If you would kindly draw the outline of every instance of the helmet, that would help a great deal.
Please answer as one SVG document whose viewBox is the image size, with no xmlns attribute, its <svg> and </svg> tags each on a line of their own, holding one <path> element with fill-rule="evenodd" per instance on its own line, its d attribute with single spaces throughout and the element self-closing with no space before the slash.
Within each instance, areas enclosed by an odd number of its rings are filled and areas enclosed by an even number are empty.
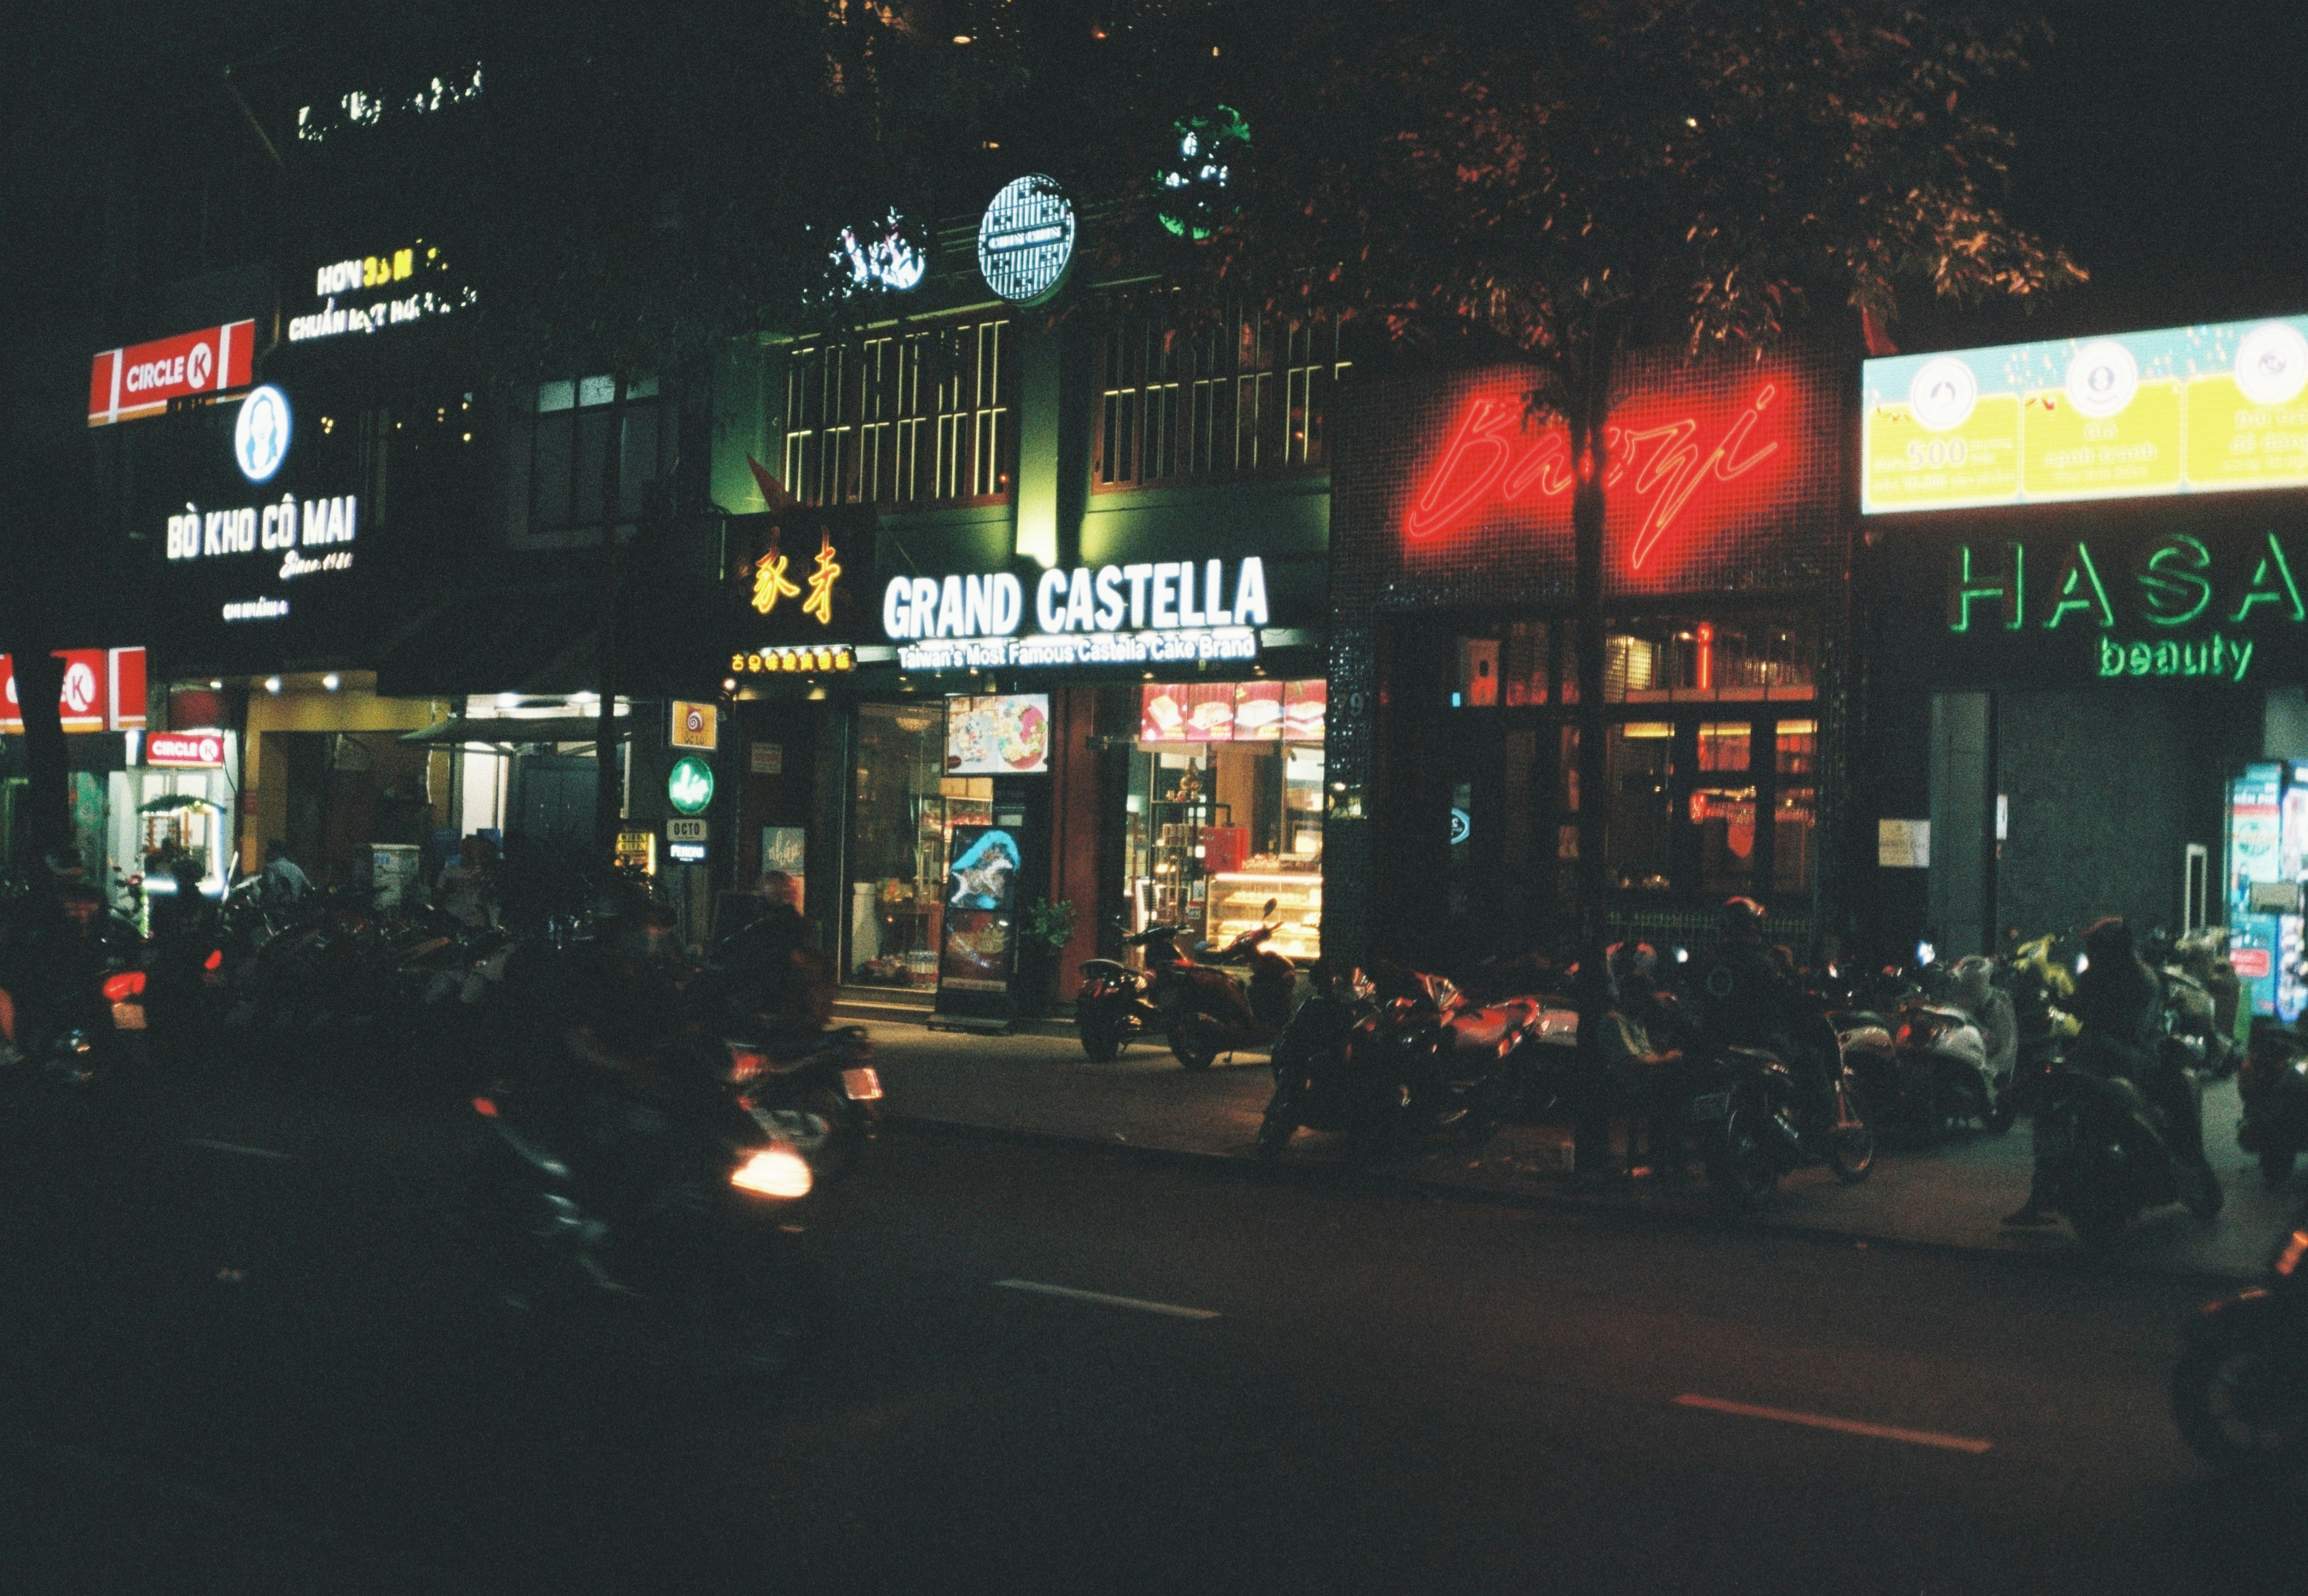
<svg viewBox="0 0 2308 1596">
<path fill-rule="evenodd" d="M 1720 909 L 1718 918 L 1721 932 L 1726 941 L 1752 941 L 1761 939 L 1765 914 L 1763 907 L 1753 899 L 1744 896 L 1735 896 L 1726 901 Z"/>
<path fill-rule="evenodd" d="M 1658 959 L 1656 952 L 1648 943 L 1622 943 L 1613 945 L 1609 951 L 1609 961 L 1614 973 L 1623 980 L 1632 975 L 1640 975 L 1647 979 L 1656 972 Z"/>
</svg>

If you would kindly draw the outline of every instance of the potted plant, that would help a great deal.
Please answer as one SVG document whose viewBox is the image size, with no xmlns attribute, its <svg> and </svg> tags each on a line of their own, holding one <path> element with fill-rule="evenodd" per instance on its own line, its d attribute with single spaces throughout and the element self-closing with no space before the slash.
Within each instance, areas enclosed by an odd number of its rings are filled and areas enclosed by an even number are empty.
<svg viewBox="0 0 2308 1596">
<path fill-rule="evenodd" d="M 1073 936 L 1077 922 L 1076 908 L 1070 901 L 1037 900 L 1026 914 L 1021 929 L 1015 994 L 1022 1015 L 1041 1018 L 1053 1010 L 1059 955 Z"/>
</svg>

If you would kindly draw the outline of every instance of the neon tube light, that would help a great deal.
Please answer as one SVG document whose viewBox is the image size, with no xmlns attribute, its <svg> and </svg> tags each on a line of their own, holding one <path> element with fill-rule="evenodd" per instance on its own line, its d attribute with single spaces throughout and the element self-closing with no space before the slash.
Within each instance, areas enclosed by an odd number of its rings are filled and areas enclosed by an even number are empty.
<svg viewBox="0 0 2308 1596">
<path fill-rule="evenodd" d="M 1460 524 L 1497 503 L 1512 504 L 1535 490 L 1544 497 L 1561 496 L 1573 487 L 1567 428 L 1558 424 L 1519 453 L 1516 433 L 1522 412 L 1519 401 L 1479 396 L 1468 402 L 1431 474 L 1414 500 L 1404 527 L 1409 539 L 1424 541 Z M 1700 420 L 1691 417 L 1638 429 L 1612 425 L 1605 427 L 1606 489 L 1615 487 L 1632 472 L 1630 490 L 1647 507 L 1630 551 L 1631 568 L 1641 572 L 1665 537 L 1709 484 L 1731 484 L 1782 453 L 1778 440 L 1753 444 L 1753 432 L 1778 393 L 1778 384 L 1766 383 L 1709 451 L 1699 446 Z"/>
</svg>

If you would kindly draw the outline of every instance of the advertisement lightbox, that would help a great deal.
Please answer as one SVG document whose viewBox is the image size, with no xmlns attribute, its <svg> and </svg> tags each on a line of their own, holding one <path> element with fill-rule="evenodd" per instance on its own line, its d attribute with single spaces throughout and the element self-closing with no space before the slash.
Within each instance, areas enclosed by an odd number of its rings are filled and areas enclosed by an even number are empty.
<svg viewBox="0 0 2308 1596">
<path fill-rule="evenodd" d="M 1863 513 L 1880 514 L 1983 506 L 2215 493 L 2308 485 L 2308 315 L 1866 360 L 1863 368 Z"/>
</svg>

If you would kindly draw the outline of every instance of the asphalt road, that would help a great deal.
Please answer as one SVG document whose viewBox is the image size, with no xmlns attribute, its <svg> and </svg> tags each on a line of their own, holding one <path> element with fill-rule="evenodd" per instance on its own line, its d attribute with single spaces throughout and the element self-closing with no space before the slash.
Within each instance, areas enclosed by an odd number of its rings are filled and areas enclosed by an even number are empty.
<svg viewBox="0 0 2308 1596">
<path fill-rule="evenodd" d="M 11 1592 L 2238 1592 L 2302 1588 L 2301 1503 L 2240 1500 L 2210 1483 L 2171 1431 L 2163 1390 L 2191 1288 L 2044 1264 L 1520 1211 L 919 1132 L 894 1132 L 817 1216 L 814 1240 L 833 1277 L 835 1329 L 803 1371 L 757 1406 L 696 1411 L 599 1342 L 502 1362 L 476 1357 L 453 1304 L 460 1253 L 435 1217 L 457 1161 L 459 1126 L 390 1096 L 271 1085 L 148 1101 L 128 1117 L 65 1116 L 21 1098 L 0 1107 L 0 1588 Z"/>
</svg>

